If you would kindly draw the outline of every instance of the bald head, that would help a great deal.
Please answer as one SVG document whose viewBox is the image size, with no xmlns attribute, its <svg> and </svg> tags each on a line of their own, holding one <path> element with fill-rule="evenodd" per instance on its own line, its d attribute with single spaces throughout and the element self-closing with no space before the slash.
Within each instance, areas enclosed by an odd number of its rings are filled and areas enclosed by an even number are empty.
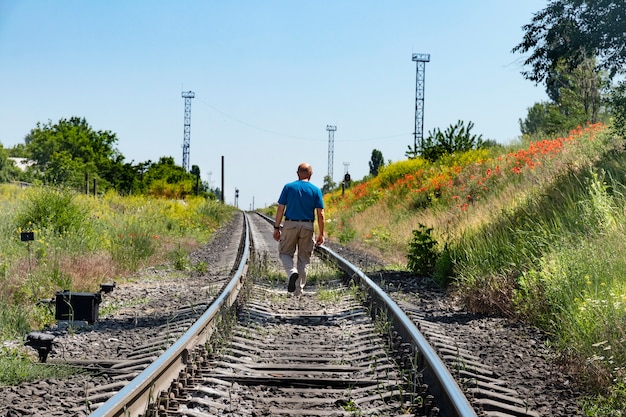
<svg viewBox="0 0 626 417">
<path fill-rule="evenodd" d="M 313 171 L 311 165 L 307 163 L 301 163 L 298 167 L 297 172 L 299 180 L 300 179 L 310 179 L 311 176 Z"/>
</svg>

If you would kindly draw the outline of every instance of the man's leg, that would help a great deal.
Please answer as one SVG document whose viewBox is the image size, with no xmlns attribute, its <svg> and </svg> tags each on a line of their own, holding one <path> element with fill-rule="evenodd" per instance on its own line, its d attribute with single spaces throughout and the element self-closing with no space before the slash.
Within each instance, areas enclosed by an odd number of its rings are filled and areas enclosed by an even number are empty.
<svg viewBox="0 0 626 417">
<path fill-rule="evenodd" d="M 293 275 L 298 273 L 297 267 L 294 264 L 294 254 L 296 250 L 296 246 L 298 241 L 298 228 L 289 222 L 285 222 L 281 235 L 279 246 L 279 257 L 282 263 L 289 281 L 291 283 Z M 293 292 L 295 288 L 291 284 L 288 287 L 289 292 Z M 295 275 L 295 279 L 297 279 L 297 275 Z"/>
<path fill-rule="evenodd" d="M 286 273 L 287 277 L 289 277 L 292 273 L 297 272 L 297 268 L 294 267 L 293 255 L 284 254 L 280 254 L 279 257 L 283 265 L 283 267 Z"/>
<path fill-rule="evenodd" d="M 296 267 L 299 277 L 296 287 L 295 295 L 300 295 L 305 287 L 307 275 L 307 271 L 314 245 L 313 237 L 314 231 L 312 224 L 306 224 L 301 228 L 298 239 L 297 258 L 297 263 Z"/>
</svg>

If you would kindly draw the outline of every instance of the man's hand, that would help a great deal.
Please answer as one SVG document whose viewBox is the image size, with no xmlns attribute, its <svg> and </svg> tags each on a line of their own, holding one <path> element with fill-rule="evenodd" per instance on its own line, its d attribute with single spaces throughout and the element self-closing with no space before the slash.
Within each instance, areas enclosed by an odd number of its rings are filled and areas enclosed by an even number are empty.
<svg viewBox="0 0 626 417">
<path fill-rule="evenodd" d="M 279 241 L 280 239 L 281 234 L 280 229 L 275 229 L 273 235 L 274 240 Z"/>
<path fill-rule="evenodd" d="M 324 238 L 323 234 L 320 234 L 317 236 L 316 243 L 317 246 L 321 246 L 324 242 Z"/>
</svg>

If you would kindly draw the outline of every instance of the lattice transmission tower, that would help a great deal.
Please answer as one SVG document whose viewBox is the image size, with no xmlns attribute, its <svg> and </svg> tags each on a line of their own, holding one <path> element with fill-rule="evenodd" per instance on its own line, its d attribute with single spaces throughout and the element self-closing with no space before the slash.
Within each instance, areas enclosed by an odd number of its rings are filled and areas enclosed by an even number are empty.
<svg viewBox="0 0 626 417">
<path fill-rule="evenodd" d="M 334 133 L 337 129 L 337 126 L 327 125 L 326 129 L 328 132 L 329 137 L 328 148 L 328 176 L 331 183 L 333 179 L 334 150 Z"/>
<path fill-rule="evenodd" d="M 430 61 L 430 54 L 414 53 L 411 60 L 416 62 L 416 82 L 415 105 L 415 119 L 414 142 L 414 155 L 417 156 L 418 146 L 419 141 L 419 149 L 423 151 L 423 133 L 424 111 L 424 96 L 425 74 L 425 63 Z"/>
<path fill-rule="evenodd" d="M 184 125 L 183 150 L 182 165 L 185 170 L 189 172 L 189 159 L 190 141 L 191 119 L 191 99 L 195 97 L 195 93 L 191 91 L 182 92 L 182 97 L 185 101 L 184 110 Z"/>
</svg>

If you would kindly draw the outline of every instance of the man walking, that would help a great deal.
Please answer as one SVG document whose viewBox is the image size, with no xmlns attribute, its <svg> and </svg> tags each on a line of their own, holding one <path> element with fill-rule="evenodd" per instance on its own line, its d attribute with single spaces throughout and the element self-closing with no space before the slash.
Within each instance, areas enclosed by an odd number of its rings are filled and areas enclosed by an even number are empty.
<svg viewBox="0 0 626 417">
<path fill-rule="evenodd" d="M 301 295 L 306 282 L 306 272 L 314 246 L 324 244 L 324 205 L 321 190 L 309 181 L 312 175 L 312 166 L 306 163 L 301 163 L 297 170 L 298 180 L 286 184 L 283 188 L 278 201 L 278 206 L 275 219 L 274 239 L 279 242 L 279 256 L 289 278 L 288 285 L 288 292 L 293 293 L 297 296 Z M 315 216 L 317 217 L 318 231 L 317 239 L 313 240 Z M 294 266 L 294 255 L 297 250 L 297 261 Z M 284 226 L 280 226 L 284 214 L 285 218 Z"/>
</svg>

